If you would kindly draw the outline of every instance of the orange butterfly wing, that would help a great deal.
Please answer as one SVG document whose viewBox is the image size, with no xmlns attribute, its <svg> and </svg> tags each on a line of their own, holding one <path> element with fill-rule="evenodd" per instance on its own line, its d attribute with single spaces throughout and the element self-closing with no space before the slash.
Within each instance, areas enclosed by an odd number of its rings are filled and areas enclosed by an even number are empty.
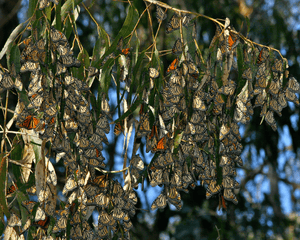
<svg viewBox="0 0 300 240">
<path fill-rule="evenodd" d="M 18 188 L 14 185 L 11 185 L 7 191 L 7 195 L 12 193 L 16 191 L 17 189 Z"/>
<path fill-rule="evenodd" d="M 30 115 L 26 117 L 26 119 L 22 122 L 24 123 L 19 124 L 19 127 L 25 128 L 31 130 L 31 129 L 35 129 L 40 121 L 40 120 L 35 117 L 34 117 Z"/>
<path fill-rule="evenodd" d="M 157 129 L 156 125 L 153 125 L 151 132 L 149 136 L 149 140 L 151 140 L 154 136 L 155 133 L 157 138 Z"/>
<path fill-rule="evenodd" d="M 117 122 L 119 123 L 116 123 L 114 130 L 114 133 L 117 137 L 122 131 L 123 133 L 123 128 L 121 124 L 121 122 Z"/>
<path fill-rule="evenodd" d="M 258 56 L 257 63 L 257 64 L 261 64 L 262 62 L 262 56 L 263 50 L 262 48 Z"/>
<path fill-rule="evenodd" d="M 39 123 L 40 121 L 40 120 L 34 117 L 31 118 L 30 129 L 35 129 Z"/>
<path fill-rule="evenodd" d="M 125 55 L 127 55 L 129 53 L 130 49 L 131 48 L 124 48 L 126 49 L 122 49 L 122 53 Z"/>
<path fill-rule="evenodd" d="M 167 70 L 167 74 L 168 73 L 171 71 L 172 71 L 176 69 L 179 62 L 180 61 L 176 58 L 177 59 L 174 59 L 172 63 L 170 65 Z"/>
<path fill-rule="evenodd" d="M 231 36 L 230 34 L 228 38 L 229 49 L 230 51 L 233 45 L 234 45 L 237 40 L 235 38 L 233 41 L 233 38 Z"/>
<path fill-rule="evenodd" d="M 34 222 L 34 225 L 37 225 L 45 229 L 48 227 L 50 221 L 48 220 L 50 220 L 48 216 L 46 216 L 45 220 L 40 220 L 36 222 Z"/>
<path fill-rule="evenodd" d="M 99 154 L 99 150 L 96 148 L 95 147 L 96 152 L 96 156 L 98 159 L 100 152 Z"/>
<path fill-rule="evenodd" d="M 165 150 L 166 148 L 166 138 L 164 137 L 162 138 L 158 141 L 158 142 L 156 146 L 153 150 L 155 151 L 160 150 Z"/>
</svg>

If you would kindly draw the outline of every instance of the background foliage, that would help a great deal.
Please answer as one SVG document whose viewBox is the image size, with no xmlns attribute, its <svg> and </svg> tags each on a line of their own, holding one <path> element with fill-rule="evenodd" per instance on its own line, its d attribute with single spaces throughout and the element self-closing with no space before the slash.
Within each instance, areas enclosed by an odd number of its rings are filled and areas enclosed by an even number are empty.
<svg viewBox="0 0 300 240">
<path fill-rule="evenodd" d="M 206 190 L 202 187 L 197 187 L 188 194 L 182 194 L 183 208 L 180 212 L 168 207 L 155 212 L 139 211 L 132 220 L 133 225 L 132 236 L 138 239 L 156 239 L 163 236 L 168 236 L 180 239 L 206 239 L 216 238 L 220 235 L 221 239 L 256 238 L 260 239 L 281 237 L 291 239 L 299 237 L 300 233 L 298 216 L 300 199 L 299 186 L 299 135 L 299 106 L 290 103 L 282 112 L 282 117 L 276 119 L 279 132 L 275 132 L 265 124 L 260 125 L 261 120 L 258 113 L 254 114 L 250 123 L 245 126 L 241 126 L 244 151 L 243 156 L 244 166 L 239 169 L 237 178 L 241 185 L 241 189 L 238 197 L 239 203 L 235 205 L 229 203 L 226 211 L 217 211 L 219 199 L 214 197 L 208 201 L 204 196 Z M 180 9 L 185 9 L 200 13 L 213 18 L 230 18 L 233 26 L 244 35 L 247 35 L 247 26 L 246 15 L 250 20 L 250 30 L 247 36 L 254 41 L 279 49 L 289 61 L 289 71 L 296 79 L 300 79 L 299 58 L 299 12 L 291 9 L 299 9 L 299 1 L 275 1 L 271 4 L 267 1 L 241 1 L 179 1 L 176 6 L 171 0 L 169 4 Z M 112 40 L 117 39 L 117 35 L 122 26 L 127 15 L 128 3 L 101 1 L 83 1 L 91 14 L 110 36 Z M 78 36 L 87 53 L 91 56 L 97 39 L 97 27 L 83 6 L 79 5 L 82 9 L 77 22 Z M 201 50 L 207 48 L 215 32 L 215 23 L 199 17 L 197 41 Z M 140 20 L 138 31 L 140 50 L 152 44 L 151 34 L 152 29 L 146 14 Z M 112 138 L 106 150 L 109 170 L 120 169 L 120 165 L 117 161 L 121 141 L 116 138 Z M 9 6 L 9 1 L 5 1 L 2 6 L 2 19 L 7 18 L 4 14 L 9 13 L 11 31 L 2 23 L 2 32 L 8 36 L 13 28 L 13 20 L 17 26 L 18 21 L 15 9 L 20 5 Z M 139 191 L 137 208 L 149 209 L 154 198 L 150 195 L 159 195 L 155 192 L 149 191 L 146 183 L 144 192 Z M 159 49 L 171 49 L 175 40 L 167 35 L 162 30 L 157 39 Z M 141 1 L 133 1 L 140 15 L 145 8 L 145 3 Z M 162 60 L 167 67 L 172 59 L 168 56 Z M 11 95 L 11 106 L 15 106 L 17 100 Z M 149 11 L 154 17 L 156 8 L 152 6 Z M 7 37 L 2 37 L 0 46 L 4 46 Z M 62 189 L 64 183 L 58 180 L 58 186 Z M 75 57 L 79 53 L 79 49 L 74 48 Z M 62 178 L 65 173 L 58 173 L 58 179 Z M 96 90 L 97 86 L 92 85 L 92 93 Z M 157 22 L 153 22 L 153 29 L 157 28 Z M 2 66 L 7 65 L 2 58 Z M 106 39 L 103 33 L 101 40 Z M 27 9 L 26 2 L 23 8 Z M 120 173 L 119 179 L 123 178 Z"/>
</svg>

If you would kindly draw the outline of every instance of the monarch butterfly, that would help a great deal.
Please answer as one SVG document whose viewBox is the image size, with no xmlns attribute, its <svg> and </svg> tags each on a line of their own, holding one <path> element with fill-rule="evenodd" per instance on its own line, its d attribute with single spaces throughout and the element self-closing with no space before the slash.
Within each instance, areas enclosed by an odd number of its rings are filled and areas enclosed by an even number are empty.
<svg viewBox="0 0 300 240">
<path fill-rule="evenodd" d="M 130 220 L 126 221 L 124 220 L 123 224 L 125 229 L 128 231 L 133 227 L 133 225 L 131 221 Z"/>
<path fill-rule="evenodd" d="M 110 201 L 110 199 L 106 194 L 102 193 L 101 193 L 97 195 L 96 194 L 94 201 L 97 206 L 102 207 L 107 207 Z"/>
<path fill-rule="evenodd" d="M 198 71 L 197 66 L 192 62 L 190 61 L 186 64 L 188 64 L 189 73 L 193 78 L 198 79 L 199 73 L 199 69 Z"/>
<path fill-rule="evenodd" d="M 142 136 L 148 134 L 146 133 L 150 132 L 150 128 L 149 117 L 147 113 L 144 113 L 141 117 L 138 129 L 138 136 Z"/>
<path fill-rule="evenodd" d="M 226 124 L 223 123 L 220 130 L 219 136 L 219 140 L 222 140 L 224 137 L 228 135 L 230 131 L 230 127 Z"/>
<path fill-rule="evenodd" d="M 289 78 L 289 79 L 287 87 L 289 90 L 290 91 L 294 93 L 295 93 L 299 92 L 300 88 L 299 82 L 293 77 Z"/>
<path fill-rule="evenodd" d="M 121 198 L 124 194 L 124 191 L 122 187 L 118 181 L 115 181 L 113 186 L 113 190 L 112 192 L 113 196 L 119 198 L 117 197 Z"/>
<path fill-rule="evenodd" d="M 188 27 L 189 22 L 190 24 L 191 19 L 192 19 L 190 14 L 185 14 L 183 17 L 182 22 L 183 26 Z"/>
<path fill-rule="evenodd" d="M 218 208 L 219 212 L 222 208 L 223 207 L 226 211 L 227 209 L 227 207 L 226 202 L 223 196 L 224 195 L 219 195 L 219 204 Z"/>
<path fill-rule="evenodd" d="M 265 75 L 261 75 L 257 80 L 256 83 L 257 85 L 256 86 L 260 88 L 266 88 L 267 86 L 267 79 Z"/>
<path fill-rule="evenodd" d="M 161 169 L 155 169 L 155 171 L 151 172 L 151 179 L 150 184 L 153 188 L 154 187 L 158 185 L 161 185 L 163 180 L 162 179 L 163 170 Z"/>
<path fill-rule="evenodd" d="M 121 132 L 124 132 L 124 129 L 121 123 L 122 122 L 117 122 L 119 123 L 116 123 L 114 130 L 114 134 L 117 136 L 119 136 Z"/>
<path fill-rule="evenodd" d="M 144 168 L 144 164 L 140 156 L 139 155 L 138 153 L 137 155 L 132 158 L 130 162 L 133 167 L 138 169 L 139 170 L 143 170 Z"/>
<path fill-rule="evenodd" d="M 250 81 L 252 81 L 252 73 L 251 68 L 249 68 L 245 70 L 244 71 L 242 75 L 242 77 Z"/>
<path fill-rule="evenodd" d="M 99 229 L 97 232 L 100 237 L 103 238 L 107 236 L 108 234 L 107 226 L 101 226 L 100 224 L 98 225 Z"/>
<path fill-rule="evenodd" d="M 166 142 L 166 137 L 161 138 L 159 141 L 158 141 L 156 146 L 153 148 L 153 151 L 163 151 L 167 149 Z"/>
<path fill-rule="evenodd" d="M 89 66 L 87 70 L 88 72 L 88 77 L 93 77 L 97 75 L 98 73 L 99 75 L 99 69 L 98 69 L 95 67 L 90 66 L 90 68 Z"/>
<path fill-rule="evenodd" d="M 257 64 L 261 64 L 265 62 L 267 59 L 269 55 L 269 52 L 265 49 L 267 48 L 262 48 L 259 54 L 256 62 Z"/>
<path fill-rule="evenodd" d="M 66 66 L 65 66 L 59 62 L 57 62 L 56 65 L 56 75 L 60 75 L 67 72 L 67 70 Z"/>
<path fill-rule="evenodd" d="M 273 111 L 269 110 L 266 115 L 265 118 L 266 122 L 271 126 L 274 131 L 276 131 L 277 128 L 275 120 L 273 115 Z"/>
<path fill-rule="evenodd" d="M 165 12 L 160 6 L 156 5 L 156 17 L 159 22 L 161 22 L 167 18 L 166 10 Z"/>
<path fill-rule="evenodd" d="M 176 60 L 175 58 L 169 66 L 166 72 L 168 73 L 175 70 L 175 68 L 176 70 L 179 62 L 179 60 L 176 58 Z"/>
<path fill-rule="evenodd" d="M 65 44 L 67 45 L 58 45 L 56 48 L 56 49 L 60 56 L 68 55 L 72 55 L 73 53 L 70 49 L 70 48 L 69 44 Z"/>
<path fill-rule="evenodd" d="M 183 89 L 180 85 L 174 84 L 169 84 L 169 91 L 173 96 L 172 98 L 171 96 L 170 100 L 172 103 L 176 103 L 178 102 L 176 98 L 176 102 L 173 102 L 174 96 L 180 96 L 183 94 Z"/>
<path fill-rule="evenodd" d="M 101 105 L 101 110 L 105 112 L 107 114 L 109 114 L 110 110 L 110 109 L 107 99 L 106 100 L 105 95 L 104 93 L 102 98 Z"/>
<path fill-rule="evenodd" d="M 8 225 L 11 227 L 19 226 L 19 228 L 22 224 L 20 219 L 16 214 L 12 214 L 10 217 L 9 222 L 8 220 Z"/>
<path fill-rule="evenodd" d="M 28 109 L 35 108 L 39 108 L 42 104 L 44 99 L 43 94 L 36 94 L 32 95 L 32 96 L 30 100 L 32 101 L 28 104 Z"/>
<path fill-rule="evenodd" d="M 176 30 L 180 28 L 180 20 L 176 13 L 171 17 L 171 18 L 167 24 L 166 27 L 166 32 L 167 34 L 172 32 L 172 31 Z"/>
<path fill-rule="evenodd" d="M 38 63 L 32 62 L 25 62 L 21 67 L 20 72 L 23 73 L 29 71 L 36 71 L 40 69 L 40 67 Z"/>
<path fill-rule="evenodd" d="M 25 120 L 21 123 L 19 125 L 20 128 L 25 128 L 29 130 L 34 129 L 36 128 L 40 121 L 39 119 L 30 115 L 28 116 L 27 116 Z"/>
<path fill-rule="evenodd" d="M 171 187 L 169 190 L 168 194 L 167 195 L 168 201 L 172 201 L 174 203 L 180 203 L 181 201 L 181 196 L 178 191 L 177 191 L 175 187 Z"/>
<path fill-rule="evenodd" d="M 14 184 L 10 186 L 7 190 L 6 194 L 8 195 L 14 193 L 18 188 L 16 184 Z"/>
<path fill-rule="evenodd" d="M 216 180 L 211 180 L 207 189 L 206 190 L 206 199 L 209 199 L 212 195 L 216 194 L 221 191 L 221 188 L 219 184 L 218 186 Z"/>
<path fill-rule="evenodd" d="M 203 100 L 201 100 L 200 96 L 199 96 L 195 94 L 193 100 L 193 109 L 196 110 L 202 111 L 206 111 L 206 106 Z M 195 121 L 194 123 L 196 123 Z"/>
<path fill-rule="evenodd" d="M 281 115 L 282 108 L 281 105 L 279 105 L 276 99 L 272 99 L 270 102 L 270 109 L 277 113 L 280 117 Z"/>
<path fill-rule="evenodd" d="M 236 87 L 236 83 L 233 81 L 231 81 L 227 84 L 229 85 L 224 85 L 220 88 L 218 89 L 218 93 L 220 93 L 226 95 L 233 95 L 234 92 Z"/>
<path fill-rule="evenodd" d="M 263 89 L 260 94 L 256 97 L 255 102 L 255 106 L 263 106 L 264 103 L 267 96 L 266 91 Z"/>
<path fill-rule="evenodd" d="M 151 133 L 149 134 L 148 139 L 150 140 L 155 136 L 157 138 L 158 138 L 157 127 L 158 126 L 154 125 L 153 126 L 151 130 Z"/>
<path fill-rule="evenodd" d="M 52 27 L 51 26 L 50 32 L 50 36 L 52 40 L 54 43 L 61 42 L 64 44 L 68 44 L 68 41 L 65 35 L 56 29 Z"/>
<path fill-rule="evenodd" d="M 288 88 L 287 88 L 285 92 L 286 99 L 289 101 L 293 102 L 297 105 L 299 105 L 299 101 L 295 93 L 293 92 Z"/>
<path fill-rule="evenodd" d="M 108 214 L 105 210 L 102 210 L 99 214 L 99 218 L 98 220 L 101 224 L 106 225 L 110 225 L 111 219 L 112 221 L 112 216 Z"/>
<path fill-rule="evenodd" d="M 36 222 L 41 220 L 45 220 L 46 219 L 46 215 L 44 211 L 39 207 L 38 207 L 36 212 L 35 219 Z"/>
<path fill-rule="evenodd" d="M 279 86 L 280 82 L 278 81 L 276 81 L 276 82 L 272 80 L 271 82 L 268 90 L 270 94 L 271 93 L 273 96 L 277 96 L 278 93 L 280 88 L 280 84 Z"/>
<path fill-rule="evenodd" d="M 75 58 L 71 55 L 62 55 L 61 57 L 60 55 L 60 60 L 61 60 L 63 65 L 67 67 L 75 67 L 79 68 L 81 66 L 81 62 Z"/>
<path fill-rule="evenodd" d="M 18 75 L 15 80 L 14 85 L 14 87 L 20 91 L 22 91 L 23 87 L 23 83 L 21 81 L 20 75 Z M 0 79 L 0 91 L 1 93 L 2 84 Z M 10 89 L 10 86 L 9 87 Z"/>
<path fill-rule="evenodd" d="M 62 230 L 65 230 L 67 226 L 67 220 L 68 220 L 66 216 L 62 215 L 61 216 L 54 226 L 52 230 L 54 234 L 55 233 L 58 232 Z"/>
<path fill-rule="evenodd" d="M 47 1 L 49 0 L 39 0 L 39 10 L 42 10 L 50 5 L 51 4 Z"/>
<path fill-rule="evenodd" d="M 236 197 L 232 191 L 232 189 L 224 189 L 224 199 L 232 202 L 235 204 L 239 203 L 238 202 L 237 198 Z"/>
<path fill-rule="evenodd" d="M 130 48 L 124 48 L 123 50 L 123 40 L 124 42 L 123 37 L 121 37 L 118 42 L 117 46 L 118 50 L 119 50 L 123 53 L 122 54 L 126 56 L 130 51 Z"/>
<path fill-rule="evenodd" d="M 241 157 L 240 156 L 236 156 L 234 160 L 239 166 L 243 166 L 243 161 Z"/>
<path fill-rule="evenodd" d="M 260 117 L 265 117 L 265 116 L 267 112 L 267 103 L 266 103 L 262 106 L 261 110 Z"/>
<path fill-rule="evenodd" d="M 228 47 L 229 51 L 230 51 L 236 47 L 238 43 L 239 42 L 237 36 L 235 39 L 232 34 L 229 34 L 228 39 Z"/>
<path fill-rule="evenodd" d="M 169 177 L 169 170 L 167 169 L 168 170 L 164 170 L 163 173 L 162 179 L 162 183 L 166 185 L 169 185 L 170 182 Z"/>
<path fill-rule="evenodd" d="M 282 92 L 278 94 L 278 100 L 277 98 L 278 102 L 282 108 L 285 108 L 287 105 L 286 97 L 284 93 Z"/>
<path fill-rule="evenodd" d="M 101 114 L 97 123 L 96 127 L 102 130 L 107 134 L 109 133 L 110 129 L 110 127 L 107 119 L 106 116 Z"/>
<path fill-rule="evenodd" d="M 80 214 L 79 211 L 77 211 L 74 213 L 73 213 L 70 211 L 72 213 L 72 217 L 70 221 L 71 226 L 72 225 L 76 224 L 80 224 L 81 222 Z"/>
<path fill-rule="evenodd" d="M 80 224 L 76 224 L 78 225 L 75 225 L 75 228 L 74 225 L 71 229 L 70 233 L 70 237 L 73 239 L 82 239 L 82 232 Z"/>
<path fill-rule="evenodd" d="M 125 201 L 121 198 L 115 198 L 113 199 L 114 207 L 117 208 L 123 208 L 125 205 Z M 134 173 L 133 175 L 135 175 Z"/>
<path fill-rule="evenodd" d="M 115 220 L 119 221 L 120 220 L 124 220 L 122 219 L 126 216 L 125 215 L 121 208 L 115 207 L 112 211 L 112 216 Z"/>
<path fill-rule="evenodd" d="M 159 71 L 154 68 L 150 68 L 148 69 L 150 78 L 154 78 L 154 79 L 159 77 Z"/>
<path fill-rule="evenodd" d="M 173 47 L 172 49 L 172 53 L 176 55 L 180 55 L 182 52 L 182 42 L 180 38 L 178 38 L 175 42 Z"/>
<path fill-rule="evenodd" d="M 279 73 L 283 71 L 283 65 L 282 60 L 275 59 L 275 61 L 271 68 L 273 72 L 279 72 Z"/>
<path fill-rule="evenodd" d="M 231 166 L 226 165 L 222 167 L 222 174 L 224 177 L 227 176 L 231 176 L 235 175 L 235 174 Z"/>
<path fill-rule="evenodd" d="M 50 223 L 50 219 L 47 215 L 45 218 L 45 220 L 41 220 L 33 222 L 33 225 L 35 225 L 44 229 L 47 229 Z"/>
<path fill-rule="evenodd" d="M 172 106 L 167 110 L 164 112 L 163 112 L 162 116 L 163 120 L 167 121 L 168 120 L 169 120 L 175 116 L 175 114 L 180 112 L 176 106 L 174 105 Z"/>
<path fill-rule="evenodd" d="M 225 102 L 221 94 L 218 93 L 218 95 L 217 93 L 214 99 L 215 106 L 216 105 L 223 105 Z"/>
</svg>

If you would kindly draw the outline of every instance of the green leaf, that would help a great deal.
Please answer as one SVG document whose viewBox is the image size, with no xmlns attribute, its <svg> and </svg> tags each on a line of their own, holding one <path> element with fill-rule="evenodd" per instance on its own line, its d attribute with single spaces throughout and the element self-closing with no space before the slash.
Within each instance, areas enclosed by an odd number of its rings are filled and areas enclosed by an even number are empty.
<svg viewBox="0 0 300 240">
<path fill-rule="evenodd" d="M 4 224 L 4 216 L 5 214 L 8 219 L 10 218 L 10 214 L 6 204 L 5 191 L 6 173 L 6 159 L 2 156 L 4 156 L 4 153 L 1 153 L 0 156 L 1 161 L 0 164 L 0 216 L 1 224 Z M 1 228 L 0 231 L 1 233 Z"/>
<path fill-rule="evenodd" d="M 11 48 L 10 53 L 10 66 L 13 62 L 14 63 L 16 72 L 18 74 L 20 71 L 21 66 L 20 61 L 20 51 L 18 45 L 15 45 Z"/>
<path fill-rule="evenodd" d="M 142 99 L 136 99 L 136 100 L 126 112 L 118 119 L 113 122 L 117 123 L 121 121 L 133 113 L 139 106 L 143 101 Z"/>
<path fill-rule="evenodd" d="M 28 196 L 23 193 L 24 192 L 18 191 L 16 194 L 17 199 L 19 206 L 21 214 L 22 220 L 22 227 L 25 224 L 28 216 L 28 213 L 26 208 L 22 206 L 22 202 L 27 200 L 29 199 Z"/>
<path fill-rule="evenodd" d="M 67 0 L 63 5 L 61 8 L 61 15 L 60 13 L 61 18 L 60 18 L 62 22 L 66 17 L 67 15 L 68 14 L 73 10 L 75 6 L 79 5 L 83 0 Z M 56 25 L 56 20 L 57 22 L 56 17 L 53 22 L 54 25 Z"/>
<path fill-rule="evenodd" d="M 104 64 L 100 80 L 100 83 L 106 94 L 108 93 L 108 89 L 111 81 L 111 72 L 112 68 L 114 65 L 114 59 L 108 59 L 106 63 Z M 99 95 L 99 92 L 98 93 Z"/>
<path fill-rule="evenodd" d="M 99 37 L 96 42 L 93 50 L 92 61 L 91 66 L 98 68 L 100 68 L 100 60 L 103 55 L 105 51 L 109 46 L 108 43 L 105 43 L 105 47 L 104 45 L 103 47 L 102 40 L 99 35 Z"/>
<path fill-rule="evenodd" d="M 89 53 L 88 53 L 86 49 L 83 49 L 79 54 L 77 59 L 86 67 L 84 68 L 88 68 L 90 65 Z"/>
<path fill-rule="evenodd" d="M 27 17 L 30 18 L 32 17 L 35 12 L 35 11 L 37 4 L 38 0 L 31 0 L 30 2 L 29 0 L 29 5 L 27 13 Z"/>
<path fill-rule="evenodd" d="M 11 44 L 16 38 L 23 28 L 24 23 L 22 23 L 18 25 L 12 32 L 6 42 L 3 48 L 0 53 L 0 61 L 3 57 L 5 53 L 6 54 L 11 47 Z"/>
<path fill-rule="evenodd" d="M 243 54 L 243 50 L 241 45 L 240 43 L 237 47 L 237 55 L 238 71 L 238 80 L 241 81 L 242 81 L 242 75 L 244 68 L 243 70 L 244 59 Z M 243 82 L 245 82 L 244 80 Z M 244 86 L 244 83 L 243 84 Z"/>
<path fill-rule="evenodd" d="M 125 46 L 128 42 L 129 38 L 125 38 L 130 35 L 134 29 L 139 18 L 139 16 L 138 12 L 134 6 L 132 4 L 129 8 L 129 10 L 126 18 L 123 25 L 116 38 L 110 47 L 107 51 L 102 58 L 103 59 L 107 56 L 113 52 L 116 52 L 117 45 L 121 37 L 123 37 L 123 43 Z M 99 64 L 98 62 L 97 65 Z"/>
<path fill-rule="evenodd" d="M 55 25 L 57 30 L 61 31 L 61 3 L 59 0 L 59 3 L 56 7 L 55 13 L 56 25 Z"/>
<path fill-rule="evenodd" d="M 250 31 L 250 21 L 248 17 L 244 18 L 246 19 L 247 29 L 247 36 Z"/>
</svg>

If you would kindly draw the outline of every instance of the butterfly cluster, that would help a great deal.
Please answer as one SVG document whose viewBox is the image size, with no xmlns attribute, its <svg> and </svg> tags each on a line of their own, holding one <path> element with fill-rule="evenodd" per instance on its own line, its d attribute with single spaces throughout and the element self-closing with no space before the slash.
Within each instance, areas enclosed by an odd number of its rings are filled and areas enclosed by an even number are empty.
<svg viewBox="0 0 300 240">
<path fill-rule="evenodd" d="M 71 67 L 80 67 L 81 63 L 74 56 L 66 36 L 52 26 L 49 30 L 49 39 L 40 38 L 36 33 L 36 39 L 30 38 L 25 39 L 22 43 L 25 47 L 21 53 L 21 66 L 19 76 L 13 76 L 8 71 L 2 74 L 1 91 L 9 90 L 14 88 L 21 91 L 24 87 L 16 84 L 25 72 L 29 72 L 29 86 L 25 88 L 28 98 L 27 104 L 20 97 L 15 112 L 16 127 L 33 131 L 38 134 L 40 139 L 50 143 L 56 163 L 62 161 L 66 169 L 66 180 L 62 193 L 68 200 L 58 209 L 56 205 L 57 191 L 57 179 L 54 167 L 49 159 L 49 153 L 36 166 L 36 184 L 28 193 L 36 196 L 38 201 L 24 201 L 22 205 L 31 217 L 19 232 L 24 233 L 34 226 L 39 231 L 30 234 L 39 239 L 46 238 L 49 226 L 55 235 L 64 239 L 68 230 L 70 238 L 77 239 L 106 238 L 111 235 L 111 231 L 118 233 L 121 225 L 123 233 L 126 238 L 130 237 L 129 230 L 133 227 L 130 219 L 135 213 L 135 206 L 137 198 L 131 187 L 125 191 L 118 181 L 103 179 L 95 174 L 95 168 L 101 169 L 105 168 L 104 158 L 102 154 L 103 144 L 108 144 L 107 135 L 110 131 L 110 108 L 105 94 L 99 95 L 100 113 L 97 117 L 91 114 L 89 98 L 89 87 L 86 82 L 73 76 Z M 94 210 L 99 212 L 98 226 L 92 226 L 87 222 Z M 13 196 L 18 189 L 17 184 L 11 186 L 7 192 L 7 196 Z M 99 71 L 91 66 L 88 70 L 89 77 L 95 76 Z M 51 66 L 46 65 L 46 56 L 51 56 Z M 22 227 L 18 224 L 10 224 L 14 227 Z M 16 231 L 8 227 L 6 231 Z M 54 239 L 49 235 L 46 239 Z M 69 231 L 68 226 L 73 226 Z M 15 218 L 10 221 L 16 222 Z"/>
<path fill-rule="evenodd" d="M 31 37 L 27 38 L 20 44 L 23 49 L 20 55 L 21 66 L 18 74 L 4 69 L 0 69 L 0 92 L 15 90 L 19 96 L 14 116 L 16 127 L 23 131 L 37 134 L 43 148 L 41 154 L 35 163 L 35 184 L 26 190 L 31 200 L 22 200 L 20 206 L 29 216 L 23 223 L 17 214 L 11 214 L 5 231 L 13 239 L 24 239 L 24 235 L 28 234 L 37 239 L 93 239 L 106 239 L 120 236 L 130 240 L 131 219 L 136 213 L 137 196 L 134 190 L 147 178 L 149 185 L 164 187 L 151 206 L 152 210 L 165 208 L 170 203 L 180 210 L 184 207 L 180 192 L 188 193 L 190 188 L 194 189 L 198 184 L 205 187 L 207 199 L 218 195 L 220 199 L 239 203 L 234 191 L 239 188 L 239 184 L 235 179 L 238 167 L 244 165 L 241 158 L 242 148 L 239 126 L 249 122 L 256 106 L 261 108 L 261 116 L 276 131 L 275 111 L 280 117 L 283 108 L 287 106 L 287 100 L 299 105 L 297 94 L 300 88 L 296 78 L 288 77 L 287 64 L 284 60 L 275 58 L 267 48 L 260 49 L 242 41 L 230 25 L 230 20 L 226 19 L 224 27 L 217 27 L 206 56 L 202 56 L 196 42 L 196 21 L 191 25 L 192 16 L 188 14 L 180 14 L 174 13 L 166 25 L 166 33 L 170 33 L 185 27 L 188 32 L 192 25 L 192 37 L 195 43 L 196 52 L 189 52 L 190 43 L 181 35 L 175 40 L 171 51 L 173 60 L 169 66 L 164 70 L 161 65 L 152 63 L 142 70 L 141 79 L 142 90 L 136 91 L 137 100 L 129 106 L 125 96 L 132 96 L 134 74 L 138 75 L 131 57 L 131 48 L 124 43 L 126 38 L 120 37 L 104 55 L 99 64 L 100 69 L 91 66 L 87 68 L 87 79 L 99 77 L 106 66 L 111 66 L 112 70 L 107 79 L 112 75 L 117 87 L 123 91 L 117 107 L 120 113 L 122 104 L 125 114 L 115 121 L 114 135 L 118 137 L 122 133 L 128 141 L 134 133 L 133 153 L 131 157 L 125 152 L 124 161 L 129 158 L 124 170 L 124 187 L 106 171 L 106 164 L 103 151 L 109 143 L 107 136 L 111 131 L 112 113 L 106 90 L 98 91 L 97 100 L 90 90 L 90 86 L 84 78 L 77 77 L 73 68 L 83 68 L 82 63 L 75 58 L 66 35 L 53 27 L 46 27 L 43 31 L 33 28 Z M 62 191 L 63 197 L 57 198 L 58 180 L 53 162 L 62 163 L 66 171 Z M 153 156 L 150 163 L 146 165 L 137 150 L 144 140 L 147 152 L 151 152 Z M 6 197 L 11 200 L 22 187 L 19 181 L 10 185 L 6 192 Z M 167 17 L 167 10 L 157 6 L 155 14 L 160 25 Z M 50 1 L 57 4 L 56 0 L 39 0 L 39 10 L 49 6 Z M 98 213 L 98 224 L 91 224 L 91 217 L 94 211 Z M 23 84 L 25 76 L 29 77 L 29 83 Z M 20 180 L 26 185 L 29 178 Z M 138 114 L 133 113 L 139 106 L 140 110 Z M 92 99 L 96 99 L 97 104 L 92 104 Z M 101 175 L 95 172 L 97 168 Z"/>
</svg>

